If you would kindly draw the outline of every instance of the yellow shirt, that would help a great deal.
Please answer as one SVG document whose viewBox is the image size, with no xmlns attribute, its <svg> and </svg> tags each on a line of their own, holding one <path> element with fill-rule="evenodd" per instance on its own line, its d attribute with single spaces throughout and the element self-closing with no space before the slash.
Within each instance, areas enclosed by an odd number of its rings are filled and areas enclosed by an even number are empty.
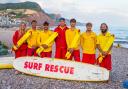
<svg viewBox="0 0 128 89">
<path fill-rule="evenodd" d="M 44 31 L 40 31 L 40 33 L 38 37 L 38 40 L 37 41 L 40 46 L 45 43 L 48 38 L 53 34 L 53 31 L 50 30 L 46 31 L 42 30 Z M 48 44 L 49 47 L 46 49 L 45 48 L 43 52 L 51 52 L 52 51 L 52 47 L 53 43 L 52 41 L 49 46 Z"/>
<path fill-rule="evenodd" d="M 81 41 L 81 45 L 83 53 L 91 54 L 95 54 L 96 50 L 96 34 L 93 32 L 92 31 L 89 35 L 87 32 L 85 32 L 81 34 L 81 39 L 80 37 Z"/>
<path fill-rule="evenodd" d="M 102 33 L 98 35 L 97 40 L 97 45 L 98 43 L 103 51 L 105 51 L 103 49 L 108 41 L 108 40 L 111 36 L 111 33 L 107 32 L 106 35 L 103 35 Z M 112 52 L 108 53 L 111 54 L 111 53 Z"/>
<path fill-rule="evenodd" d="M 74 38 L 76 34 L 76 32 L 79 32 L 81 30 L 77 29 L 71 30 L 70 27 L 67 31 L 66 29 L 66 41 L 68 49 L 71 48 L 71 45 Z M 74 50 L 78 50 L 79 48 L 80 42 L 80 38 L 77 43 L 77 47 L 75 48 L 74 49 Z"/>
<path fill-rule="evenodd" d="M 37 38 L 39 34 L 40 31 L 38 30 L 34 30 L 31 28 L 32 29 L 27 30 L 31 32 L 31 36 L 29 37 L 27 41 L 28 45 L 29 48 L 36 47 L 40 46 L 39 45 L 37 42 Z"/>
</svg>

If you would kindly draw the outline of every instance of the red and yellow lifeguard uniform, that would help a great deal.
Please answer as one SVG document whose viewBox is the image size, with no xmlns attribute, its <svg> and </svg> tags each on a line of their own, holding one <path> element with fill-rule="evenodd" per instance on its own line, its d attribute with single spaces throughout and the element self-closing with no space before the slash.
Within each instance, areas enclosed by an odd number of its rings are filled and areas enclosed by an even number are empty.
<svg viewBox="0 0 128 89">
<path fill-rule="evenodd" d="M 24 42 L 17 50 L 13 50 L 15 51 L 15 58 L 22 57 L 23 56 L 27 56 L 27 42 Z M 21 34 L 20 30 L 18 30 L 14 33 L 13 38 L 13 43 L 16 47 L 17 43 L 24 34 Z"/>
<path fill-rule="evenodd" d="M 96 48 L 96 38 L 97 40 L 96 35 L 94 32 L 89 33 L 85 32 L 81 34 L 81 39 L 80 37 L 81 41 L 81 45 L 83 54 L 82 61 L 82 62 L 86 63 L 95 64 L 96 60 L 95 62 L 96 58 L 95 59 Z"/>
<path fill-rule="evenodd" d="M 70 29 L 66 30 L 66 37 L 67 49 L 70 49 L 71 47 L 72 41 L 73 41 L 76 34 L 80 32 L 80 30 L 75 28 L 76 29 L 71 30 L 73 29 Z M 74 60 L 79 62 L 80 60 L 80 49 L 79 51 L 80 47 L 80 39 L 75 43 L 77 43 L 76 46 L 76 48 L 73 48 L 73 51 L 69 59 L 70 59 L 71 61 L 74 56 Z"/>
<path fill-rule="evenodd" d="M 103 49 L 108 41 L 108 39 L 112 36 L 111 33 L 107 32 L 104 36 L 102 33 L 98 35 L 97 40 L 97 44 L 99 44 L 101 49 L 104 51 Z M 112 68 L 111 55 L 111 51 L 110 51 L 107 56 L 104 57 L 103 61 L 99 64 L 100 66 L 105 68 L 109 70 L 113 69 Z"/>
<path fill-rule="evenodd" d="M 37 30 L 33 30 L 32 28 L 28 30 L 31 34 L 27 40 L 28 46 L 27 55 L 30 56 L 34 56 L 32 55 L 37 56 L 36 51 L 36 50 L 39 45 L 37 41 L 37 39 L 39 35 L 40 31 L 36 29 Z"/>
<path fill-rule="evenodd" d="M 66 26 L 62 28 L 61 26 L 57 26 L 59 27 L 55 28 L 54 32 L 57 32 L 58 34 L 57 38 L 55 39 L 56 47 L 55 58 L 59 58 L 64 59 L 65 57 L 65 55 L 67 51 L 67 46 L 66 42 L 65 33 L 68 28 L 67 26 Z"/>
<path fill-rule="evenodd" d="M 40 31 L 40 33 L 38 37 L 37 41 L 39 45 L 40 46 L 46 42 L 49 37 L 53 34 L 53 31 L 49 30 L 46 31 L 42 30 L 44 31 Z M 43 50 L 43 53 L 42 51 L 40 56 L 43 58 L 44 57 L 51 57 L 52 51 L 52 46 L 54 42 L 55 41 L 51 42 L 48 46 L 48 48 Z"/>
</svg>

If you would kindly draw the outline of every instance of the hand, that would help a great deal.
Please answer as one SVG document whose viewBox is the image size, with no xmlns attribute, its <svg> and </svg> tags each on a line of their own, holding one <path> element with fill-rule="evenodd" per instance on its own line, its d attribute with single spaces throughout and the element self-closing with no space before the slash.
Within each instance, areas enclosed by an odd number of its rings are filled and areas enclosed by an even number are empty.
<svg viewBox="0 0 128 89">
<path fill-rule="evenodd" d="M 32 46 L 33 49 L 36 49 L 38 47 Z"/>
<path fill-rule="evenodd" d="M 20 47 L 18 45 L 14 45 L 18 48 Z"/>
<path fill-rule="evenodd" d="M 48 47 L 48 45 L 44 44 L 41 46 L 45 49 L 49 48 Z"/>
<path fill-rule="evenodd" d="M 111 36 L 115 37 L 115 35 L 113 33 Z"/>
<path fill-rule="evenodd" d="M 13 51 L 16 51 L 18 48 L 17 44 L 16 46 L 15 44 L 12 48 Z"/>
<path fill-rule="evenodd" d="M 73 48 L 69 48 L 68 50 L 71 54 L 73 52 Z"/>
<path fill-rule="evenodd" d="M 104 51 L 103 50 L 102 54 L 104 57 L 109 53 Z"/>
</svg>

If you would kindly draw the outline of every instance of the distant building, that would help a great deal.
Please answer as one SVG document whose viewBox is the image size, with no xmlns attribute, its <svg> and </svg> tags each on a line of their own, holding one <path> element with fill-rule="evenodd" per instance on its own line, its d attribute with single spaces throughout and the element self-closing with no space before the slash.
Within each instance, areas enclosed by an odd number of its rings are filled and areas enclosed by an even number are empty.
<svg viewBox="0 0 128 89">
<path fill-rule="evenodd" d="M 19 13 L 23 13 L 25 11 L 23 9 L 19 10 L 6 9 L 8 10 L 4 11 L 0 11 L 0 27 L 3 27 L 1 28 L 5 27 L 9 28 L 7 27 L 15 27 L 20 26 L 18 25 L 22 22 L 21 21 L 25 20 L 21 18 L 16 18 L 16 14 L 15 13 Z M 15 12 L 14 14 L 14 10 Z"/>
</svg>

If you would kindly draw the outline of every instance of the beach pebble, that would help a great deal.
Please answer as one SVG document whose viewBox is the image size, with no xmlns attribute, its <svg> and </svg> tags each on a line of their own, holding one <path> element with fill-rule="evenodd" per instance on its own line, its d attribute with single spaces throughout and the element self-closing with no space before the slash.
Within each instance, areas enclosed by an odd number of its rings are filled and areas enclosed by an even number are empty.
<svg viewBox="0 0 128 89">
<path fill-rule="evenodd" d="M 11 85 L 6 87 L 8 88 L 6 89 L 11 89 Z"/>
<path fill-rule="evenodd" d="M 6 81 L 4 80 L 1 81 L 2 84 L 6 84 Z"/>
<path fill-rule="evenodd" d="M 113 68 L 110 77 L 111 75 L 111 80 L 105 83 L 101 82 L 100 83 L 92 82 L 84 82 L 72 81 L 68 81 L 52 79 L 38 77 L 26 75 L 24 74 L 15 75 L 14 72 L 16 72 L 12 69 L 0 70 L 0 89 L 123 89 L 123 85 L 122 85 L 124 80 L 128 80 L 128 49 L 122 48 L 116 49 L 118 48 L 113 48 L 112 59 Z"/>
</svg>

